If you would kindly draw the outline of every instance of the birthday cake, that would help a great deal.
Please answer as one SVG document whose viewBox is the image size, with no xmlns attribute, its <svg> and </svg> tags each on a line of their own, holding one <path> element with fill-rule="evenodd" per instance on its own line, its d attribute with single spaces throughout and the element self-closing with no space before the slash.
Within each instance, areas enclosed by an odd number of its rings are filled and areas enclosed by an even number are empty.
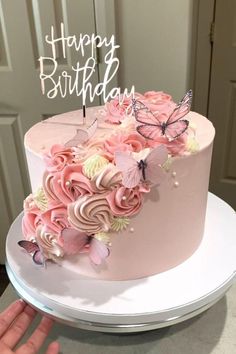
<svg viewBox="0 0 236 354">
<path fill-rule="evenodd" d="M 122 280 L 141 278 L 166 271 L 182 263 L 196 251 L 203 238 L 212 148 L 215 131 L 210 121 L 204 117 L 190 110 L 192 94 L 190 90 L 177 105 L 167 93 L 150 91 L 143 94 L 135 94 L 134 98 L 113 99 L 103 106 L 86 108 L 86 119 L 80 110 L 54 116 L 33 126 L 25 135 L 25 148 L 32 191 L 24 203 L 24 214 L 22 223 L 23 237 L 19 243 L 25 256 L 32 256 L 32 265 L 39 266 L 49 262 L 55 262 L 55 266 L 65 267 L 78 274 L 99 279 Z"/>
</svg>

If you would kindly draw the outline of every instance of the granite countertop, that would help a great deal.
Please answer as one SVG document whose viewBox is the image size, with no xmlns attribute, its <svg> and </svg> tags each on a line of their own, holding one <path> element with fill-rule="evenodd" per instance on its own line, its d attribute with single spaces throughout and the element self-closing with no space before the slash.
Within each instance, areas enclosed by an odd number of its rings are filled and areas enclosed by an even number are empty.
<svg viewBox="0 0 236 354">
<path fill-rule="evenodd" d="M 132 334 L 108 334 L 82 330 L 55 323 L 46 344 L 53 340 L 57 339 L 60 343 L 61 347 L 60 354 L 107 354 L 116 354 L 120 353 L 125 354 L 145 354 L 143 353 L 153 354 L 232 354 L 236 353 L 236 283 L 222 299 L 211 308 L 200 315 L 177 325 L 147 332 Z M 13 287 L 9 285 L 0 299 L 0 312 L 18 297 Z M 45 345 L 39 353 L 45 353 Z M 39 316 L 34 323 L 34 327 L 39 320 Z"/>
</svg>

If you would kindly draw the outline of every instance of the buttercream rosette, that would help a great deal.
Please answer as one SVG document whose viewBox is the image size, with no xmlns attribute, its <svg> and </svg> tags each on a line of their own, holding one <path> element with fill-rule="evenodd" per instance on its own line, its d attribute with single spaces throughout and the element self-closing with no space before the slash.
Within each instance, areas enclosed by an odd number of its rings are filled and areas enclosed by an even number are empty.
<svg viewBox="0 0 236 354">
<path fill-rule="evenodd" d="M 108 203 L 106 198 L 106 194 L 95 194 L 91 196 L 85 196 L 78 199 L 75 203 L 71 203 L 68 207 L 68 219 L 70 223 L 74 228 L 84 232 L 91 235 L 101 232 L 108 232 L 110 228 L 112 220 L 112 214 Z"/>
</svg>

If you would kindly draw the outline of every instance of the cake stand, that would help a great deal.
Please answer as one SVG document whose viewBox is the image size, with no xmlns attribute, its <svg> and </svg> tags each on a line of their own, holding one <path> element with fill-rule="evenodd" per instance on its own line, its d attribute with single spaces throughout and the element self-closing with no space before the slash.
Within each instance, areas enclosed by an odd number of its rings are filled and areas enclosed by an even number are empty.
<svg viewBox="0 0 236 354">
<path fill-rule="evenodd" d="M 218 301 L 226 292 L 235 280 L 236 268 L 236 219 L 234 210 L 223 201 L 209 192 L 208 198 L 205 231 L 202 243 L 194 254 L 188 259 L 177 267 L 156 275 L 131 281 L 106 281 L 87 278 L 54 264 L 50 264 L 45 268 L 39 267 L 33 264 L 31 257 L 27 257 L 17 243 L 22 238 L 21 229 L 22 214 L 16 219 L 10 228 L 6 243 L 7 265 L 7 271 L 10 279 L 18 294 L 34 307 L 61 322 L 80 328 L 104 332 L 134 332 L 150 330 L 175 324 L 192 317 L 204 311 Z"/>
</svg>

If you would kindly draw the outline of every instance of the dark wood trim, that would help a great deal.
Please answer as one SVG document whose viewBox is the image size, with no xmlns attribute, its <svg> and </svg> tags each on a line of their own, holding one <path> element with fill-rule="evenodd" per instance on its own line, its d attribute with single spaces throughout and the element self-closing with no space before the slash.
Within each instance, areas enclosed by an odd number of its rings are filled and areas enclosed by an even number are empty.
<svg viewBox="0 0 236 354">
<path fill-rule="evenodd" d="M 195 2 L 194 0 L 193 12 L 193 33 L 195 44 L 194 42 L 193 48 L 194 58 L 191 72 L 192 74 L 191 78 L 193 83 L 194 97 L 193 109 L 198 112 L 206 116 L 208 115 L 208 107 L 210 84 L 211 67 L 212 49 L 212 44 L 210 40 L 210 34 L 211 24 L 214 20 L 215 4 L 216 0 L 198 0 Z"/>
</svg>

